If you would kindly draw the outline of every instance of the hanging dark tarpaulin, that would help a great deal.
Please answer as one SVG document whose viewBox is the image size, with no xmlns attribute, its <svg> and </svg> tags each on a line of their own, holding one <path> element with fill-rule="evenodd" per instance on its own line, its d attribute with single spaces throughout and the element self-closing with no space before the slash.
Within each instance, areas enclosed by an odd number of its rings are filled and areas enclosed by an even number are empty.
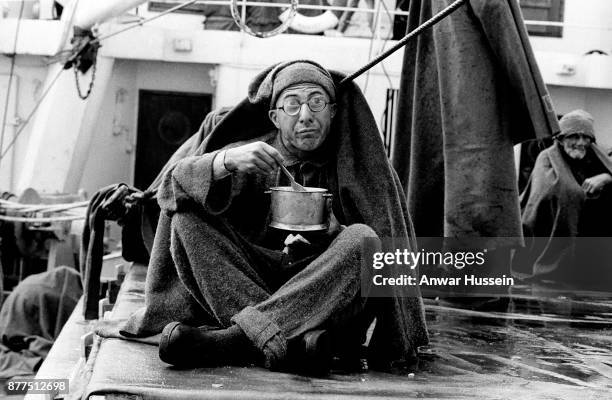
<svg viewBox="0 0 612 400">
<path fill-rule="evenodd" d="M 406 46 L 401 80 L 397 126 L 393 146 L 392 161 L 407 192 L 410 212 L 413 218 L 417 236 L 490 237 L 489 248 L 522 246 L 522 236 L 514 160 L 513 145 L 526 139 L 547 137 L 559 131 L 554 110 L 536 63 L 518 4 L 515 0 L 469 0 L 466 4 Z M 410 31 L 450 4 L 451 0 L 411 0 L 408 27 Z"/>
</svg>

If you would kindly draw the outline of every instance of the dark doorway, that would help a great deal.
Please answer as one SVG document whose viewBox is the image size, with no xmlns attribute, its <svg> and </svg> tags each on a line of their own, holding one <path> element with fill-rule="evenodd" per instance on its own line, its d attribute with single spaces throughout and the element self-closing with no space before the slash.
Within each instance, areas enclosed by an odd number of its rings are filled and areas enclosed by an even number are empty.
<svg viewBox="0 0 612 400">
<path fill-rule="evenodd" d="M 195 133 L 200 126 L 205 116 L 211 110 L 212 94 L 200 94 L 139 90 L 139 104 L 134 185 L 143 191 L 150 185 L 169 158 L 185 141 Z"/>
</svg>

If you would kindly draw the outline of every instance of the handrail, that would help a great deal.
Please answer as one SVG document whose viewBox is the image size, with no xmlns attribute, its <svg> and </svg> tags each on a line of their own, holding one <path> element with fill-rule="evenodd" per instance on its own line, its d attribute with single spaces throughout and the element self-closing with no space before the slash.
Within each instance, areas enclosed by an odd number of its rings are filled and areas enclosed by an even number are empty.
<svg viewBox="0 0 612 400">
<path fill-rule="evenodd" d="M 604 26 L 570 23 L 558 21 L 532 20 L 524 20 L 525 24 L 531 26 L 543 26 L 567 28 L 578 29 L 598 30 L 605 31 L 612 31 L 612 26 Z M 370 9 L 357 7 L 335 6 L 311 5 L 304 5 L 300 4 L 297 8 L 306 10 L 337 11 L 348 11 L 374 14 L 378 11 L 374 8 Z M 256 7 L 269 7 L 284 8 L 289 7 L 289 4 L 248 1 L 240 4 Z M 215 5 L 226 5 L 230 6 L 232 0 L 196 0 L 194 4 Z M 408 16 L 409 12 L 395 9 L 390 9 L 384 14 L 395 15 L 399 15 Z M 178 4 L 182 2 L 178 0 L 176 1 L 166 1 L 167 4 Z M 14 17 L 4 17 L 5 20 L 17 19 Z"/>
<path fill-rule="evenodd" d="M 612 26 L 597 26 L 582 24 L 569 23 L 557 21 L 533 20 L 524 20 L 525 25 L 540 26 L 544 26 L 570 28 L 584 29 L 603 30 L 612 31 Z M 328 11 L 348 11 L 374 14 L 378 11 L 374 8 L 370 9 L 357 7 L 335 6 L 313 5 L 308 5 L 298 4 L 298 10 L 302 9 Z M 248 6 L 263 7 L 284 8 L 289 7 L 289 3 L 283 4 L 284 3 L 261 2 L 247 1 L 240 3 Z M 197 0 L 195 4 L 214 5 L 230 5 L 232 0 Z M 403 15 L 407 16 L 409 12 L 395 9 L 389 9 L 387 14 L 394 15 Z M 168 4 L 180 3 L 180 0 L 164 2 Z"/>
</svg>

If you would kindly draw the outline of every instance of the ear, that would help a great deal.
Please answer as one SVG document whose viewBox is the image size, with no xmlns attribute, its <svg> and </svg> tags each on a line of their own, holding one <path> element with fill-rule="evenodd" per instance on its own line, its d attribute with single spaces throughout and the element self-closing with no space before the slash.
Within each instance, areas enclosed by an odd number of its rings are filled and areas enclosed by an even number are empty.
<svg viewBox="0 0 612 400">
<path fill-rule="evenodd" d="M 336 103 L 334 103 L 329 105 L 330 107 L 330 118 L 333 119 L 336 114 L 337 111 L 337 107 Z"/>
<path fill-rule="evenodd" d="M 272 109 L 268 111 L 269 118 L 273 124 L 274 124 L 277 129 L 280 129 L 280 127 L 278 119 L 278 110 L 274 109 Z"/>
</svg>

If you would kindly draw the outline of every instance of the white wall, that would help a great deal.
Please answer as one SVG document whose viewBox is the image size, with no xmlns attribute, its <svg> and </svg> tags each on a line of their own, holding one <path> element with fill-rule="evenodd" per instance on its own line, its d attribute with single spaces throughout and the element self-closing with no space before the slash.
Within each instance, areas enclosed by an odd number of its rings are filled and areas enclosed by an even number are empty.
<svg viewBox="0 0 612 400">
<path fill-rule="evenodd" d="M 604 87 L 612 90 L 612 0 L 565 0 L 564 21 L 563 36 L 559 38 L 532 36 L 531 41 L 534 50 L 545 81 L 549 84 L 580 87 Z M 584 56 L 590 50 L 600 50 L 606 52 L 607 56 L 592 55 Z M 566 72 L 571 69 L 571 73 Z"/>
<path fill-rule="evenodd" d="M 214 89 L 211 83 L 209 71 L 213 67 L 204 65 L 124 60 L 117 60 L 114 65 L 109 87 L 98 114 L 96 126 L 80 183 L 78 187 L 83 188 L 90 194 L 102 187 L 118 182 L 133 183 L 138 112 L 138 91 L 142 89 L 197 93 L 213 93 Z"/>
<path fill-rule="evenodd" d="M 11 93 L 7 119 L 7 123 L 3 145 L 5 150 L 22 125 L 14 126 L 10 123 L 17 117 L 24 120 L 31 111 L 40 97 L 43 90 L 43 86 L 47 72 L 47 67 L 45 61 L 42 57 L 30 56 L 17 56 L 15 64 L 14 76 L 11 86 Z M 0 191 L 14 191 L 18 173 L 22 169 L 24 162 L 23 154 L 31 132 L 31 124 L 28 124 L 18 137 L 13 147 L 2 160 L 0 164 Z M 4 110 L 4 104 L 10 69 L 11 59 L 7 57 L 0 57 L 0 123 L 1 123 Z"/>
<path fill-rule="evenodd" d="M 562 114 L 580 107 L 590 112 L 595 117 L 598 142 L 606 147 L 612 147 L 612 6 L 612 0 L 565 0 L 564 21 L 568 26 L 563 28 L 563 37 L 557 38 L 531 36 L 531 43 L 538 56 L 538 61 L 558 113 Z M 559 73 L 564 65 L 575 67 L 575 75 L 563 75 Z M 587 52 L 596 49 L 608 52 L 609 56 L 583 55 Z M 594 86 L 606 87 L 607 89 L 594 88 Z"/>
<path fill-rule="evenodd" d="M 581 54 L 593 49 L 600 49 L 610 53 L 612 49 L 612 1 L 608 0 L 565 0 L 564 23 L 570 26 L 563 27 L 563 38 L 552 38 L 535 36 L 530 39 L 535 51 L 557 52 Z"/>
</svg>

